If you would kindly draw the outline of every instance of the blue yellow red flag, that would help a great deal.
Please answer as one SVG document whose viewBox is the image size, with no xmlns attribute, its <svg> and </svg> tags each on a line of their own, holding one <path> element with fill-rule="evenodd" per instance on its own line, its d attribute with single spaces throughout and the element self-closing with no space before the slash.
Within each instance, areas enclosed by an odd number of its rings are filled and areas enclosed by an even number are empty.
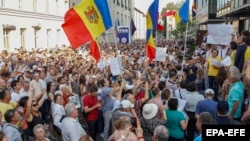
<svg viewBox="0 0 250 141">
<path fill-rule="evenodd" d="M 66 13 L 64 19 L 64 23 L 62 27 L 68 38 L 73 48 L 76 48 L 87 42 L 92 40 L 98 37 L 112 26 L 112 22 L 111 19 L 108 5 L 107 0 L 83 0 L 77 5 L 72 8 L 68 11 Z"/>
</svg>

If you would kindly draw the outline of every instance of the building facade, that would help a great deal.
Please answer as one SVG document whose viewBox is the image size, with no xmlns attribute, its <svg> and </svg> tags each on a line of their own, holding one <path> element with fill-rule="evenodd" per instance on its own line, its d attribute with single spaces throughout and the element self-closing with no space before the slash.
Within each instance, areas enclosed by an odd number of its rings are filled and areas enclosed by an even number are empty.
<svg viewBox="0 0 250 141">
<path fill-rule="evenodd" d="M 197 4 L 196 21 L 199 30 L 207 30 L 207 24 L 232 24 L 233 26 L 234 32 L 238 33 L 242 31 L 243 30 L 250 30 L 250 0 L 197 0 Z"/>
<path fill-rule="evenodd" d="M 64 45 L 68 46 L 69 43 L 63 30 L 61 26 L 64 21 L 64 16 L 65 12 L 69 9 L 69 0 L 0 0 L 0 27 L 1 25 L 0 32 L 0 50 L 6 49 L 7 50 L 12 51 L 16 48 L 24 47 L 29 50 L 33 48 L 49 48 L 60 47 Z"/>
<path fill-rule="evenodd" d="M 243 30 L 250 30 L 250 0 L 217 0 L 217 17 L 219 17 L 224 18 L 228 20 L 228 23 L 232 24 L 236 33 L 240 33 Z"/>
</svg>

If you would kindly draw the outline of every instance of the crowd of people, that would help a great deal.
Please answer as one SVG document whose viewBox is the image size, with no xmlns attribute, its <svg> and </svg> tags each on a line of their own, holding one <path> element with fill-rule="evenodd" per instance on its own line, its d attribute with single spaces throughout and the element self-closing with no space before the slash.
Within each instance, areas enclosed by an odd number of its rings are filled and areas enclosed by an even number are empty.
<svg viewBox="0 0 250 141">
<path fill-rule="evenodd" d="M 204 42 L 194 47 L 188 45 L 185 49 L 183 42 L 179 40 L 173 40 L 157 39 L 157 46 L 167 48 L 165 61 L 148 62 L 145 50 L 145 40 L 136 40 L 129 44 L 117 44 L 117 50 L 114 43 L 100 43 L 102 57 L 101 61 L 121 56 L 122 75 L 113 75 L 109 64 L 101 68 L 89 55 L 89 49 L 88 44 L 73 51 L 70 47 L 63 47 L 56 49 L 35 49 L 28 51 L 23 48 L 18 48 L 15 52 L 1 51 L 0 57 L 0 141 L 51 141 L 55 140 L 62 141 L 95 141 L 99 140 L 110 141 L 201 141 L 202 124 L 248 124 L 250 120 L 250 90 L 250 40 L 249 31 L 243 31 L 236 39 L 234 34 L 229 45 L 207 44 L 204 35 Z M 228 56 L 232 63 L 226 66 L 219 63 Z"/>
</svg>

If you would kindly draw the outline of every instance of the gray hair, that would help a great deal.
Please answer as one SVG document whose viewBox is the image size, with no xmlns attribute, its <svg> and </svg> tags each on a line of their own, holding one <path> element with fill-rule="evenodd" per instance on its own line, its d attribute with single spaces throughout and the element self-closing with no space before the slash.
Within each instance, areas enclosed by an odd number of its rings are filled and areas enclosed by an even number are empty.
<svg viewBox="0 0 250 141">
<path fill-rule="evenodd" d="M 38 125 L 34 126 L 33 131 L 34 134 L 36 131 L 36 130 L 42 128 L 45 132 L 45 128 L 44 125 L 40 124 L 36 124 Z"/>
<path fill-rule="evenodd" d="M 75 105 L 72 103 L 68 103 L 67 105 L 66 103 L 65 109 L 65 113 L 67 117 L 69 117 L 71 113 L 75 110 Z"/>
<path fill-rule="evenodd" d="M 230 76 L 234 78 L 239 81 L 241 78 L 241 74 L 238 68 L 234 66 L 232 66 L 231 68 L 230 66 L 229 73 L 230 71 Z"/>
<path fill-rule="evenodd" d="M 169 138 L 169 133 L 168 129 L 164 126 L 162 125 L 160 125 L 156 127 L 154 131 L 154 135 L 157 139 L 159 141 L 167 141 Z"/>
</svg>

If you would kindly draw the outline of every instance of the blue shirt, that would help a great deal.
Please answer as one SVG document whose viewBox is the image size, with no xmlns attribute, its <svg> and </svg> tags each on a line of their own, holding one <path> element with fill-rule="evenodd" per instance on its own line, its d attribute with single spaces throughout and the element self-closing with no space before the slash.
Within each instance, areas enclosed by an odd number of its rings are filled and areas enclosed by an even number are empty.
<svg viewBox="0 0 250 141">
<path fill-rule="evenodd" d="M 103 103 L 103 105 L 102 109 L 103 113 L 107 112 L 108 111 L 112 111 L 114 103 L 114 102 L 110 97 L 109 95 L 112 90 L 112 88 L 108 87 L 104 87 L 102 88 L 101 89 L 101 95 Z"/>
<path fill-rule="evenodd" d="M 238 107 L 234 115 L 233 114 L 233 118 L 237 118 L 241 117 L 241 112 L 242 104 L 244 96 L 244 86 L 242 82 L 240 81 L 238 82 L 236 82 L 232 84 L 230 89 L 229 92 L 228 98 L 229 110 L 228 114 L 229 116 L 231 112 L 235 101 L 239 101 Z"/>
<path fill-rule="evenodd" d="M 197 105 L 195 114 L 199 114 L 198 115 L 202 112 L 208 112 L 212 115 L 215 120 L 216 118 L 216 112 L 217 106 L 217 102 L 213 101 L 215 100 L 209 99 L 208 98 L 200 101 L 199 101 Z"/>
<path fill-rule="evenodd" d="M 201 133 L 199 136 L 195 137 L 194 141 L 202 141 Z"/>
</svg>

